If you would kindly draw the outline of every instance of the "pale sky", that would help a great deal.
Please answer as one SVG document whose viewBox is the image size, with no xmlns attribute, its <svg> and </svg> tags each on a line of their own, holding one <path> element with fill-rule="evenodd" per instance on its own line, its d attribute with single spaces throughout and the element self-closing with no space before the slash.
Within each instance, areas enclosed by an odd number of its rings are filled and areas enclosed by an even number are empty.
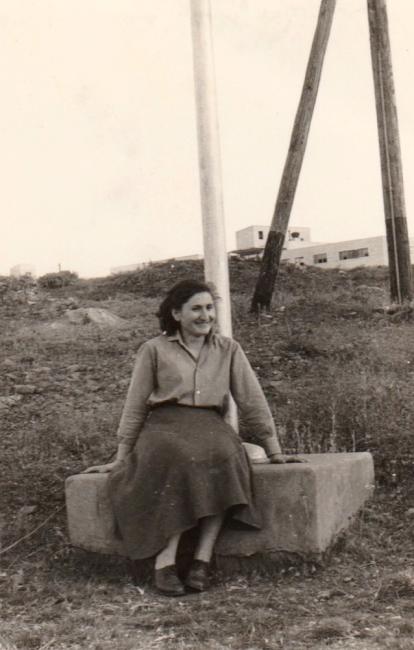
<svg viewBox="0 0 414 650">
<path fill-rule="evenodd" d="M 0 274 L 7 275 L 11 266 L 21 263 L 33 263 L 39 275 L 58 270 L 58 265 L 86 277 L 106 275 L 113 266 L 202 252 L 189 0 L 0 0 L 0 75 L 3 95 L 0 104 L 1 147 L 0 152 L 2 235 L 0 239 Z M 321 0 L 211 0 L 222 160 L 227 250 L 235 248 L 235 231 L 251 224 L 270 225 Z M 291 225 L 309 226 L 314 241 L 335 241 L 385 233 L 366 5 L 366 0 L 338 0 L 303 168 L 291 218 Z M 414 234 L 414 85 L 413 81 L 414 7 L 412 0 L 387 0 L 402 149 L 409 234 Z"/>
</svg>

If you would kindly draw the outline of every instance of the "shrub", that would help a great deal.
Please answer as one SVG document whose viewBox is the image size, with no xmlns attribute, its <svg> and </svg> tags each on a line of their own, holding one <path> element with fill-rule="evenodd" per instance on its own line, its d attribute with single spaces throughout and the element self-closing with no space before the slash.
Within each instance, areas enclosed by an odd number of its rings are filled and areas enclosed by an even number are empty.
<svg viewBox="0 0 414 650">
<path fill-rule="evenodd" d="M 49 273 L 42 276 L 37 280 L 40 286 L 46 289 L 53 289 L 68 286 L 77 282 L 78 278 L 77 273 L 69 271 L 61 271 L 54 273 Z"/>
</svg>

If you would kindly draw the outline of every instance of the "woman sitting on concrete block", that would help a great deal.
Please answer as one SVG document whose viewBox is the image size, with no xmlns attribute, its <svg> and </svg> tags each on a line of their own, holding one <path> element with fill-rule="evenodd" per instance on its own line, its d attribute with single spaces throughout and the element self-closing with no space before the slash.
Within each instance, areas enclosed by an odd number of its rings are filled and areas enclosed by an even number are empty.
<svg viewBox="0 0 414 650">
<path fill-rule="evenodd" d="M 245 421 L 264 448 L 271 462 L 280 463 L 299 460 L 282 454 L 271 413 L 259 383 L 243 351 L 237 342 L 218 333 L 215 328 L 215 307 L 213 295 L 208 285 L 195 280 L 184 280 L 174 286 L 163 301 L 158 312 L 162 334 L 144 343 L 139 349 L 118 431 L 118 450 L 115 462 L 89 468 L 86 472 L 110 472 L 108 479 L 110 496 L 117 524 L 127 553 L 131 559 L 155 558 L 155 585 L 161 593 L 173 596 L 185 594 L 185 589 L 203 591 L 208 586 L 208 569 L 216 539 L 224 522 L 235 520 L 247 526 L 261 528 L 253 502 L 250 465 L 240 438 L 227 421 L 229 399 L 232 395 Z M 178 545 L 182 533 L 199 525 L 199 537 L 193 560 L 183 585 L 176 572 L 176 557 Z"/>
</svg>

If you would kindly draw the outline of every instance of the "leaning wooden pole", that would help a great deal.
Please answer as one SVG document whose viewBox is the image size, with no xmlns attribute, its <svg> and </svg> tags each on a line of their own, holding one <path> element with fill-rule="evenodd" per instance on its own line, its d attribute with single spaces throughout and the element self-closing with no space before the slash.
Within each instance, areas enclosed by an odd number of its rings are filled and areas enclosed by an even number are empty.
<svg viewBox="0 0 414 650">
<path fill-rule="evenodd" d="M 232 332 L 228 265 L 225 238 L 220 145 L 216 98 L 215 74 L 212 37 L 210 0 L 190 0 L 193 49 L 193 61 L 197 122 L 198 146 L 201 202 L 203 230 L 204 264 L 206 280 L 214 284 L 217 294 L 217 318 L 220 331 L 230 337 Z"/>
<path fill-rule="evenodd" d="M 270 308 L 274 287 L 278 272 L 284 242 L 304 156 L 322 71 L 323 63 L 329 38 L 335 8 L 337 0 L 322 0 L 299 104 L 296 115 L 287 156 L 268 237 L 267 239 L 260 271 L 251 305 L 252 312 Z"/>
<path fill-rule="evenodd" d="M 412 300 L 412 286 L 410 252 L 406 216 L 402 165 L 397 114 L 390 45 L 386 0 L 368 0 L 368 10 L 370 37 L 372 65 L 374 81 L 379 142 L 384 206 L 389 264 L 391 300 L 400 303 Z"/>
</svg>

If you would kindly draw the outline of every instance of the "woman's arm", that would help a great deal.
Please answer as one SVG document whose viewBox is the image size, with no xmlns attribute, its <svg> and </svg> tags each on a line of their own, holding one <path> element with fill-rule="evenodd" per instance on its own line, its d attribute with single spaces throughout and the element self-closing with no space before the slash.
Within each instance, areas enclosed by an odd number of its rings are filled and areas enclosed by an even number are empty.
<svg viewBox="0 0 414 650">
<path fill-rule="evenodd" d="M 256 439 L 265 449 L 269 457 L 272 455 L 282 453 L 281 447 L 278 439 L 272 415 L 263 391 L 255 374 L 247 358 L 240 345 L 234 341 L 231 365 L 230 380 L 230 389 L 236 403 L 247 425 Z"/>
<path fill-rule="evenodd" d="M 244 352 L 238 343 L 234 341 L 234 346 L 231 365 L 230 388 L 232 394 L 245 422 L 258 442 L 264 447 L 268 457 L 272 463 L 281 464 L 287 462 L 301 462 L 297 457 L 284 455 L 279 441 L 271 412 L 265 396 L 258 380 Z"/>
<path fill-rule="evenodd" d="M 126 457 L 130 454 L 133 447 L 144 424 L 148 412 L 147 401 L 154 389 L 156 380 L 155 375 L 155 365 L 154 352 L 148 344 L 143 344 L 138 352 L 120 421 L 117 433 L 118 446 L 115 460 L 110 463 L 89 467 L 84 473 L 96 472 L 103 473 L 109 472 L 123 463 Z"/>
<path fill-rule="evenodd" d="M 124 445 L 132 449 L 145 422 L 148 412 L 147 402 L 156 385 L 156 368 L 155 351 L 148 341 L 142 345 L 139 350 L 137 355 L 117 433 L 118 445 Z M 120 451 L 121 455 L 126 451 L 123 446 Z"/>
<path fill-rule="evenodd" d="M 276 429 L 270 409 L 265 396 L 257 378 L 247 358 L 240 345 L 234 341 L 230 375 L 230 390 L 245 422 L 258 442 L 263 446 L 271 463 L 297 462 L 296 457 L 284 455 L 277 436 Z"/>
</svg>

